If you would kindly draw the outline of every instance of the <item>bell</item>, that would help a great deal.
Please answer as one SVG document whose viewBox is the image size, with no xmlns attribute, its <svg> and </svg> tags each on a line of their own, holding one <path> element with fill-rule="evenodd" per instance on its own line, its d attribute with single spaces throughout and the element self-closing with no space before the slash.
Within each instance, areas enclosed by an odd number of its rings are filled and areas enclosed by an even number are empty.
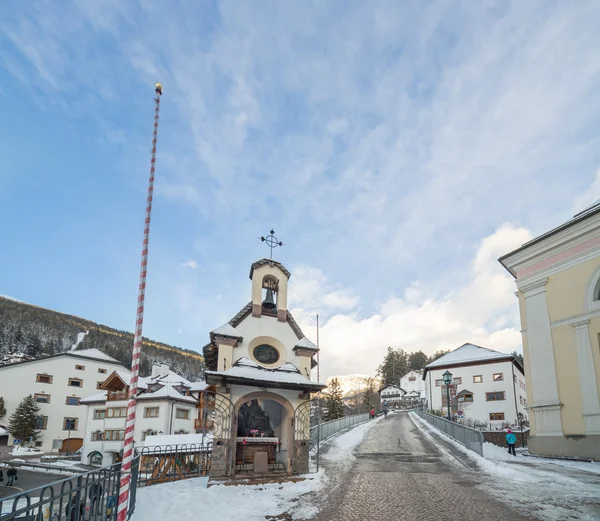
<svg viewBox="0 0 600 521">
<path fill-rule="evenodd" d="M 273 291 L 269 288 L 267 291 L 265 300 L 262 303 L 262 305 L 265 309 L 270 310 L 274 310 L 276 309 L 276 305 L 274 300 Z"/>
</svg>

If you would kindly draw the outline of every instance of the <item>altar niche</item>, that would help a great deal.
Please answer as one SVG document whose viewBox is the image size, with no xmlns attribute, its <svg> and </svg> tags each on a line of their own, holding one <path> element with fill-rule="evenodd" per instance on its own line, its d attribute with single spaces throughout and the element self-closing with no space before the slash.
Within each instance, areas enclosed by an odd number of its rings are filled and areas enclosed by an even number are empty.
<svg viewBox="0 0 600 521">
<path fill-rule="evenodd" d="M 273 399 L 266 397 L 267 393 L 253 393 L 263 395 L 263 397 L 252 397 L 242 398 L 236 408 L 238 412 L 237 420 L 236 471 L 240 472 L 289 472 L 290 466 L 292 439 L 291 417 L 288 411 L 288 407 L 291 411 L 291 404 L 282 405 L 280 396 Z M 265 455 L 255 456 L 260 453 L 265 453 Z"/>
</svg>

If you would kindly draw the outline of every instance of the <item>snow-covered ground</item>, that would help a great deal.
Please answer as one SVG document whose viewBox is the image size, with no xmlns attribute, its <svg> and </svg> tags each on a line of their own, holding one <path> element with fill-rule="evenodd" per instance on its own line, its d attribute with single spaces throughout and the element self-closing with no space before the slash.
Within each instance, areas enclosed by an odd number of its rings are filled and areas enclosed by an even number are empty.
<svg viewBox="0 0 600 521">
<path fill-rule="evenodd" d="M 28 447 L 16 446 L 15 446 L 11 452 L 10 454 L 14 456 L 21 456 L 36 455 L 36 456 L 45 454 L 45 452 L 42 452 Z"/>
<path fill-rule="evenodd" d="M 411 412 L 411 419 L 419 429 L 440 451 L 449 463 L 458 467 L 462 466 L 452 454 L 436 439 L 440 436 L 468 458 L 475 462 L 484 475 L 480 480 L 478 486 L 501 501 L 546 521 L 561 521 L 565 520 L 600 521 L 600 463 L 573 462 L 563 460 L 529 457 L 519 454 L 515 457 L 508 454 L 507 450 L 489 443 L 484 443 L 484 458 L 478 455 L 442 433 Z"/>
<path fill-rule="evenodd" d="M 307 495 L 324 485 L 325 481 L 334 478 L 321 470 L 317 473 L 308 475 L 306 480 L 295 483 L 268 484 L 255 486 L 213 486 L 206 488 L 207 478 L 199 478 L 146 487 L 138 489 L 135 513 L 131 521 L 152 521 L 156 519 L 163 521 L 190 521 L 199 519 L 206 519 L 222 521 L 264 521 L 266 516 L 276 516 L 286 512 L 290 513 L 295 520 L 309 518 L 317 513 L 317 509 Z M 351 464 L 354 458 L 353 452 L 377 420 L 359 425 L 325 442 L 328 448 L 322 459 L 344 465 Z"/>
</svg>

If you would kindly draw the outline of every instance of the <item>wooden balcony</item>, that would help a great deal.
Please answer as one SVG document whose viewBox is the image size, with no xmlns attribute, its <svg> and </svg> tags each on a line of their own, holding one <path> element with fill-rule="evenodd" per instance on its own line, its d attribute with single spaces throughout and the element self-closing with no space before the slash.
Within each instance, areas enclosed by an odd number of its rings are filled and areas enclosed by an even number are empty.
<svg viewBox="0 0 600 521">
<path fill-rule="evenodd" d="M 128 399 L 128 393 L 125 391 L 108 391 L 107 397 L 107 401 L 123 401 Z"/>
</svg>

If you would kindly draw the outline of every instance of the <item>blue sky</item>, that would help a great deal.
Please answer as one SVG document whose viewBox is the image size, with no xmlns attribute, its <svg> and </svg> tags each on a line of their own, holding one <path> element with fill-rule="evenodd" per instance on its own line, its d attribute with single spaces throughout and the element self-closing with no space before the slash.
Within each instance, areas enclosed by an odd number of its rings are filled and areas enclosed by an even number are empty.
<svg viewBox="0 0 600 521">
<path fill-rule="evenodd" d="M 313 340 L 316 313 L 321 313 L 323 374 L 372 373 L 387 345 L 431 352 L 470 341 L 504 351 L 521 348 L 514 284 L 494 259 L 524 241 L 568 219 L 578 209 L 597 199 L 600 186 L 600 40 L 600 9 L 596 2 L 404 2 L 156 2 L 148 1 L 59 2 L 7 0 L 0 23 L 0 220 L 2 227 L 0 294 L 91 319 L 120 329 L 133 330 L 151 136 L 154 82 L 162 81 L 165 91 L 162 102 L 144 334 L 152 338 L 199 350 L 212 330 L 233 316 L 250 299 L 249 264 L 269 253 L 257 239 L 273 227 L 286 245 L 275 255 L 292 271 L 290 307 Z"/>
</svg>

